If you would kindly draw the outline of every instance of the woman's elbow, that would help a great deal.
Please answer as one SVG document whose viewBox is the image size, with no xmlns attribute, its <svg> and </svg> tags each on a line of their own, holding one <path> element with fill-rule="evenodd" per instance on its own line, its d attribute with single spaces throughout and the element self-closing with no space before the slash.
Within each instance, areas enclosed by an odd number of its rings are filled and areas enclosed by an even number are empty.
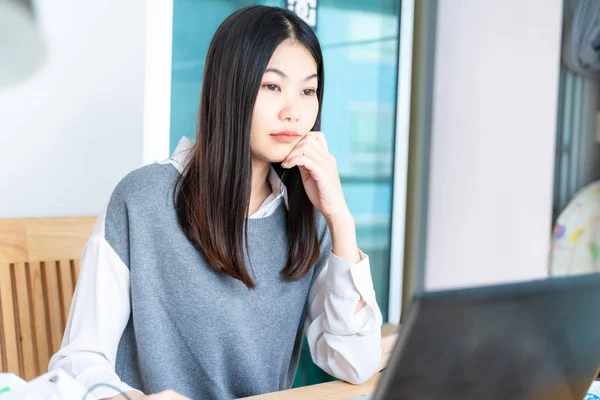
<svg viewBox="0 0 600 400">
<path fill-rule="evenodd" d="M 347 376 L 340 378 L 347 382 L 355 385 L 359 385 L 365 383 L 370 379 L 378 372 L 379 366 L 381 359 L 381 352 L 378 352 L 377 354 L 367 358 L 363 359 L 360 364 L 349 370 Z"/>
</svg>

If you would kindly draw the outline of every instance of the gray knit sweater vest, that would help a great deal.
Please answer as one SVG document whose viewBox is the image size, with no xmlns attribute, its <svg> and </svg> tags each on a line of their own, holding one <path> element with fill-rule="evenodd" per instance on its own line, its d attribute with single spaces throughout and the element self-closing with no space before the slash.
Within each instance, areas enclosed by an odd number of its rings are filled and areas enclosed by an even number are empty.
<svg viewBox="0 0 600 400">
<path fill-rule="evenodd" d="M 325 220 L 317 212 L 317 230 L 321 246 L 320 259 L 306 276 L 297 280 L 286 280 L 281 273 L 289 258 L 287 211 L 283 202 L 273 214 L 268 217 L 248 220 L 248 251 L 246 256 L 258 287 L 252 291 L 239 281 L 211 269 L 203 255 L 186 238 L 178 224 L 172 196 L 173 188 L 179 173 L 171 164 L 152 164 L 132 172 L 118 184 L 108 205 L 105 229 L 106 240 L 130 270 L 131 286 L 131 315 L 119 344 L 116 362 L 116 372 L 123 381 L 147 394 L 172 389 L 192 399 L 230 399 L 291 388 L 299 359 L 309 291 L 316 277 L 327 261 L 331 248 L 331 241 Z"/>
</svg>

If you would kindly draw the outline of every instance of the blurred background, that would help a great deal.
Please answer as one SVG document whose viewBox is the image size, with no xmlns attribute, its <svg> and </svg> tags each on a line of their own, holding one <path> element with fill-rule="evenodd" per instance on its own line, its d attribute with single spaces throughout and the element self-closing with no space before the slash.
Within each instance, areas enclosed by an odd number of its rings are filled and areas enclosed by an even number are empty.
<svg viewBox="0 0 600 400">
<path fill-rule="evenodd" d="M 591 233 L 600 217 L 577 199 L 582 190 L 600 179 L 599 89 L 596 66 L 597 6 L 582 0 L 139 0 L 94 2 L 78 0 L 30 1 L 0 0 L 0 218 L 96 216 L 101 212 L 117 182 L 132 169 L 169 157 L 182 135 L 194 139 L 204 63 L 209 42 L 218 25 L 234 10 L 256 3 L 291 8 L 311 24 L 323 46 L 326 79 L 322 128 L 338 161 L 343 188 L 356 221 L 360 248 L 369 254 L 377 298 L 386 322 L 399 323 L 414 291 L 519 281 L 572 272 L 569 262 L 583 231 L 572 227 L 569 209 Z M 295 387 L 332 379 L 313 366 L 305 345 Z M 600 253 L 593 233 L 580 247 L 593 260 L 585 265 L 593 269 Z"/>
</svg>

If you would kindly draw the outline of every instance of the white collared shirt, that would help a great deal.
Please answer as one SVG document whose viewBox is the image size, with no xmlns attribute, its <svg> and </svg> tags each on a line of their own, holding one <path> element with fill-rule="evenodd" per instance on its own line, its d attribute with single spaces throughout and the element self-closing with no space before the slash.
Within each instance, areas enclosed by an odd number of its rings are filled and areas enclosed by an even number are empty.
<svg viewBox="0 0 600 400">
<path fill-rule="evenodd" d="M 331 375 L 352 383 L 362 383 L 376 373 L 381 356 L 381 333 L 382 315 L 375 298 L 368 257 L 361 252 L 361 261 L 357 264 L 349 263 L 330 253 L 328 262 L 317 277 L 309 293 L 305 331 L 314 363 Z M 103 246 L 102 241 L 90 239 L 85 250 L 76 292 L 74 296 L 61 348 L 50 360 L 49 369 L 62 368 L 87 388 L 101 382 L 110 384 L 122 391 L 135 390 L 122 382 L 115 372 L 115 359 L 122 331 L 123 322 L 128 320 L 131 312 L 130 303 L 129 269 L 122 261 Z M 268 177 L 272 192 L 257 211 L 248 218 L 263 218 L 271 215 L 283 201 L 288 206 L 286 187 L 272 167 Z M 162 163 L 172 163 L 181 173 L 194 145 L 190 140 L 184 137 L 171 158 Z M 117 395 L 116 390 L 100 387 L 93 393 L 101 398 Z M 100 320 L 97 311 L 100 307 L 107 307 L 106 302 L 111 302 L 109 320 Z M 359 311 L 354 312 L 361 296 L 367 304 Z"/>
</svg>

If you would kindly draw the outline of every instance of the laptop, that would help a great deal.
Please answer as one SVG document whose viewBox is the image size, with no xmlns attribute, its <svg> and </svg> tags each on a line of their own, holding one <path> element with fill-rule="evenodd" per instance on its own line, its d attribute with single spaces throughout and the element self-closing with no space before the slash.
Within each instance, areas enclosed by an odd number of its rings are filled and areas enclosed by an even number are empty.
<svg viewBox="0 0 600 400">
<path fill-rule="evenodd" d="M 582 400 L 599 372 L 600 364 L 600 274 L 592 274 L 476 288 L 415 294 L 389 362 L 372 397 L 361 397 L 375 400 L 466 400 L 470 399 L 551 400 Z"/>
</svg>

